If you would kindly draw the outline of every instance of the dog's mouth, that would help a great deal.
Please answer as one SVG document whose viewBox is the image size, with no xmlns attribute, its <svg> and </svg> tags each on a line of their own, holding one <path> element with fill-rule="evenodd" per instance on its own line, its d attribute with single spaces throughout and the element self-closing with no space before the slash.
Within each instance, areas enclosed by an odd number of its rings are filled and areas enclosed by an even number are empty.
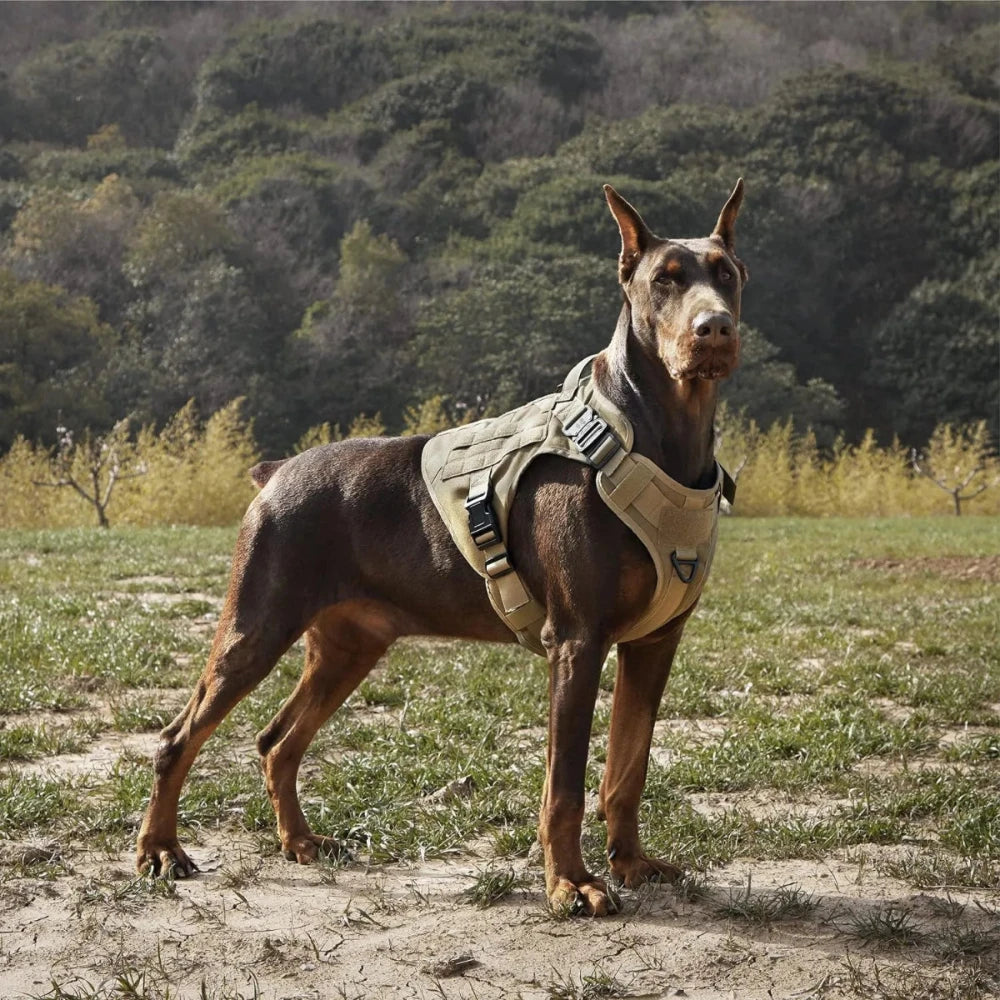
<svg viewBox="0 0 1000 1000">
<path fill-rule="evenodd" d="M 726 378 L 735 370 L 739 363 L 739 352 L 728 347 L 724 349 L 701 348 L 695 350 L 677 366 L 668 366 L 671 377 L 677 380 L 701 380 L 710 381 Z"/>
<path fill-rule="evenodd" d="M 694 372 L 693 377 L 703 380 L 714 380 L 724 378 L 728 376 L 732 370 L 732 366 L 711 362 L 699 366 Z"/>
</svg>

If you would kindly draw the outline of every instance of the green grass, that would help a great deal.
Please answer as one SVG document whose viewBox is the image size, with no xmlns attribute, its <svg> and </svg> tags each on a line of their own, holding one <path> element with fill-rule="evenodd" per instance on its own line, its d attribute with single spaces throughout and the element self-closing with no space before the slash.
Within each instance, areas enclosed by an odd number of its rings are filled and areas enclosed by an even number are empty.
<svg viewBox="0 0 1000 1000">
<path fill-rule="evenodd" d="M 870 568 L 870 560 L 1000 553 L 1000 523 L 988 518 L 869 520 L 733 520 L 724 521 L 712 579 L 684 638 L 663 705 L 641 815 L 648 849 L 696 871 L 738 857 L 817 858 L 839 849 L 920 842 L 922 850 L 878 861 L 914 885 L 1000 886 L 1000 650 L 1000 589 L 991 581 L 933 572 L 889 572 Z M 84 749 L 101 731 L 152 732 L 168 721 L 185 701 L 211 643 L 206 621 L 224 592 L 234 530 L 196 529 L 0 533 L 0 645 L 7 661 L 0 679 L 0 759 L 12 762 L 0 774 L 0 836 L 67 831 L 109 850 L 129 851 L 149 790 L 151 770 L 145 757 L 125 754 L 109 775 L 20 774 L 17 763 Z M 518 648 L 442 641 L 399 643 L 316 739 L 301 786 L 305 810 L 316 831 L 341 838 L 372 862 L 449 854 L 486 839 L 499 859 L 523 856 L 532 844 L 543 775 L 547 688 L 545 662 Z M 289 694 L 302 666 L 301 650 L 294 650 L 226 721 L 198 759 L 181 801 L 182 836 L 195 842 L 203 829 L 224 825 L 267 835 L 274 822 L 259 774 L 248 765 L 249 742 Z M 595 791 L 606 754 L 606 729 L 614 672 L 611 664 L 603 675 L 587 784 Z M 593 866 L 603 868 L 603 824 L 588 815 L 583 843 Z M 432 793 L 467 774 L 475 782 L 471 795 L 440 802 Z M 38 720 L 39 710 L 64 716 Z"/>
<path fill-rule="evenodd" d="M 869 912 L 858 915 L 852 919 L 847 931 L 867 944 L 888 947 L 910 946 L 916 944 L 922 936 L 908 909 L 892 906 L 878 906 Z"/>
<path fill-rule="evenodd" d="M 749 877 L 745 888 L 730 892 L 728 899 L 719 907 L 719 915 L 725 918 L 766 926 L 781 920 L 798 919 L 808 916 L 815 910 L 818 904 L 809 893 L 796 886 L 788 885 L 769 892 L 753 892 Z"/>
<path fill-rule="evenodd" d="M 499 902 L 509 896 L 519 884 L 519 880 L 512 868 L 502 866 L 489 866 L 478 874 L 474 882 L 463 894 L 463 898 L 469 902 L 481 908 L 487 908 Z"/>
</svg>

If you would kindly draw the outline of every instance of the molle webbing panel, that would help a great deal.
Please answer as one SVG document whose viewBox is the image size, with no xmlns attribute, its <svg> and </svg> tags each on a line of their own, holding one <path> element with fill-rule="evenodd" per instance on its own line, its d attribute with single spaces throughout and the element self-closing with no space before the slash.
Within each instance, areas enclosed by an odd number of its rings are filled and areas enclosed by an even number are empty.
<svg viewBox="0 0 1000 1000">
<path fill-rule="evenodd" d="M 723 472 L 718 466 L 716 484 L 708 490 L 691 490 L 676 482 L 645 457 L 631 454 L 633 430 L 625 416 L 592 385 L 590 357 L 572 369 L 560 392 L 542 397 L 506 414 L 437 434 L 426 443 L 422 455 L 422 472 L 431 497 L 463 556 L 484 579 L 493 607 L 526 647 L 544 655 L 540 637 L 546 609 L 529 593 L 516 571 L 516 555 L 511 571 L 494 576 L 497 563 L 507 566 L 506 540 L 509 511 L 521 476 L 538 454 L 557 454 L 573 461 L 595 465 L 567 430 L 580 425 L 587 408 L 603 420 L 621 446 L 599 465 L 597 485 L 600 496 L 644 543 L 657 570 L 657 586 L 647 612 L 617 641 L 626 641 L 647 635 L 688 609 L 699 596 L 708 572 L 714 550 Z M 472 489 L 488 479 L 500 538 L 496 543 L 480 549 L 471 536 L 466 501 Z"/>
</svg>

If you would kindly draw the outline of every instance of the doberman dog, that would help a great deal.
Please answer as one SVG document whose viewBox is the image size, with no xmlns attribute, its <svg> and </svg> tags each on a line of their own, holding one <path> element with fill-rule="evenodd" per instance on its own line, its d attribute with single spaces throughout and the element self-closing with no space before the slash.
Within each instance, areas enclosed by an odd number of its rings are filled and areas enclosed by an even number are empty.
<svg viewBox="0 0 1000 1000">
<path fill-rule="evenodd" d="M 177 840 L 177 808 L 182 784 L 201 746 L 230 710 L 260 682 L 298 637 L 305 635 L 306 663 L 297 687 L 256 741 L 284 855 L 303 864 L 339 846 L 309 830 L 295 788 L 300 762 L 313 737 L 399 636 L 435 635 L 511 643 L 515 638 L 492 609 L 481 581 L 460 553 L 430 499 L 419 467 L 426 436 L 345 440 L 252 470 L 261 491 L 248 508 L 236 544 L 228 590 L 208 662 L 185 709 L 163 730 L 155 756 L 152 795 L 137 841 L 138 870 L 191 876 L 197 869 Z M 528 466 L 510 511 L 508 547 L 527 586 L 547 609 L 542 639 L 549 667 L 550 708 L 546 775 L 538 829 L 550 905 L 601 916 L 615 908 L 614 893 L 585 867 L 581 851 L 585 767 L 601 668 L 612 645 L 645 610 L 658 579 L 646 549 L 597 495 L 593 468 L 545 454 Z M 634 448 L 686 487 L 705 488 L 715 480 L 713 425 L 719 383 L 738 363 L 741 292 L 748 273 L 734 252 L 734 226 L 744 194 L 740 178 L 707 239 L 664 239 L 653 235 L 635 209 L 609 186 L 603 189 L 622 236 L 618 275 L 624 301 L 611 343 L 594 361 L 593 376 L 601 392 L 627 415 L 634 428 Z M 611 874 L 626 885 L 680 876 L 678 867 L 645 854 L 639 841 L 638 810 L 657 710 L 689 611 L 643 639 L 619 643 L 606 766 L 599 795 Z"/>
</svg>

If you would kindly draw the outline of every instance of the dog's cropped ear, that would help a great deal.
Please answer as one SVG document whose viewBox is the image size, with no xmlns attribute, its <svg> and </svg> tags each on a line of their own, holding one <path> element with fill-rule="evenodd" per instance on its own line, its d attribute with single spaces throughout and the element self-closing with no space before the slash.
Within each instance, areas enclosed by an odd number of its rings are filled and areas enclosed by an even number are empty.
<svg viewBox="0 0 1000 1000">
<path fill-rule="evenodd" d="M 735 224 L 743 200 L 744 190 L 744 182 L 742 176 L 737 182 L 727 202 L 721 212 L 711 237 L 720 238 L 727 250 L 732 251 L 734 247 L 734 238 Z"/>
<path fill-rule="evenodd" d="M 610 185 L 605 184 L 603 188 L 610 209 L 617 222 L 621 236 L 622 246 L 619 263 L 619 279 L 623 284 L 629 280 L 639 260 L 654 238 L 635 208 L 624 199 Z"/>
</svg>

